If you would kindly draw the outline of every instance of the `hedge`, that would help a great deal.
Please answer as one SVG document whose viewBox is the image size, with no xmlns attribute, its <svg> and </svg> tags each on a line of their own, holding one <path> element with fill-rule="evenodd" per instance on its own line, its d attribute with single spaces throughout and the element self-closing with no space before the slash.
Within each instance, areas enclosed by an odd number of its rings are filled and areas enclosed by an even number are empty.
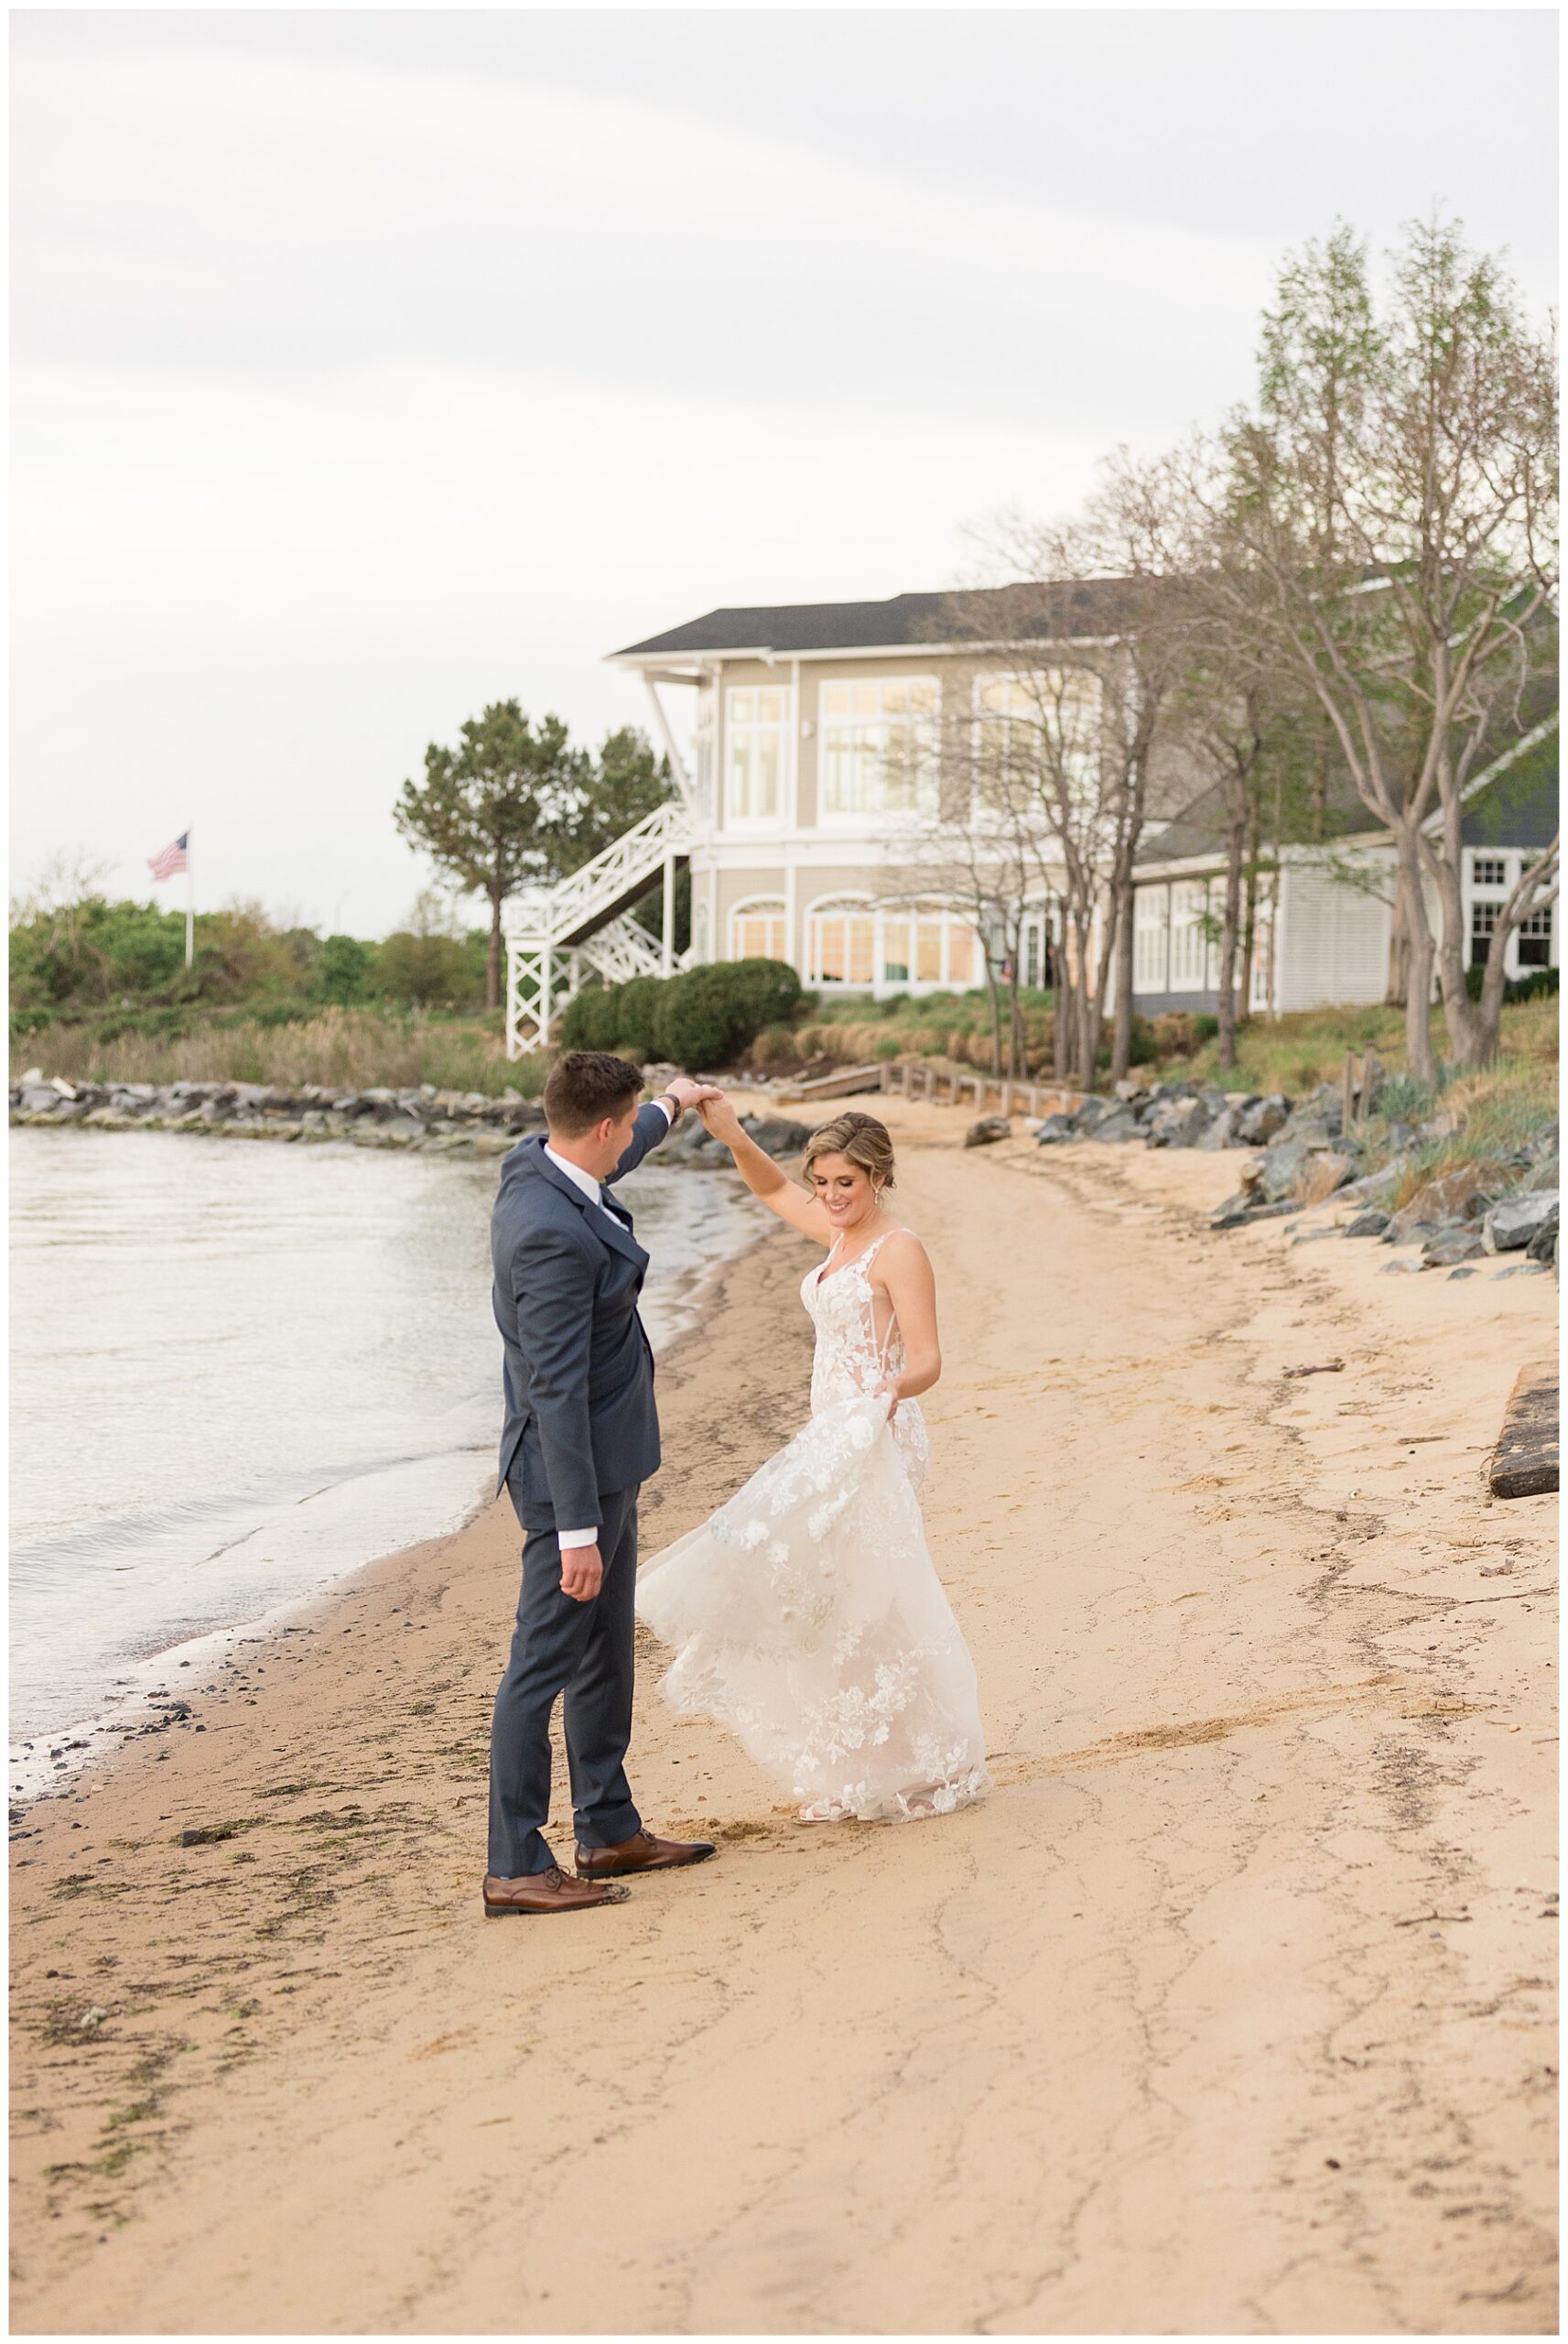
<svg viewBox="0 0 1568 2344">
<path fill-rule="evenodd" d="M 1511 1005 L 1543 995 L 1555 995 L 1559 993 L 1560 971 L 1554 967 L 1534 969 L 1519 978 L 1505 981 L 1504 1004 Z M 1485 963 L 1475 963 L 1466 972 L 1466 990 L 1471 1001 L 1479 1001 L 1485 974 Z"/>
<path fill-rule="evenodd" d="M 790 1020 L 806 998 L 795 970 L 782 961 L 755 959 L 696 967 L 666 980 L 638 976 L 619 986 L 589 986 L 574 997 L 562 1018 L 561 1039 L 566 1047 L 619 1050 L 640 1060 L 662 1058 L 688 1069 L 709 1069 L 736 1061 L 763 1029 Z"/>
</svg>

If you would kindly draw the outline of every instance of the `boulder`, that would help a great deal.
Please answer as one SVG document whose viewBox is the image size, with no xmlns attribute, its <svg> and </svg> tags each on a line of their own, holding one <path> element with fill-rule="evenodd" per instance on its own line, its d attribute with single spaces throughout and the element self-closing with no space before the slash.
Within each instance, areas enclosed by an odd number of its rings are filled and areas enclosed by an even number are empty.
<svg viewBox="0 0 1568 2344">
<path fill-rule="evenodd" d="M 1526 1250 L 1530 1260 L 1555 1266 L 1558 1258 L 1559 1223 L 1557 1213 L 1553 1212 L 1541 1225 L 1530 1240 Z"/>
<path fill-rule="evenodd" d="M 1011 1127 L 1010 1119 L 1000 1114 L 979 1118 L 967 1129 L 964 1144 L 966 1148 L 984 1146 L 1011 1138 Z"/>
<path fill-rule="evenodd" d="M 1278 1140 L 1265 1150 L 1257 1184 L 1266 1200 L 1271 1202 L 1295 1197 L 1311 1150 L 1303 1139 Z"/>
<path fill-rule="evenodd" d="M 1085 1098 L 1071 1118 L 1076 1132 L 1082 1136 L 1090 1135 L 1098 1124 L 1113 1112 L 1121 1112 L 1102 1097 L 1092 1094 Z"/>
<path fill-rule="evenodd" d="M 1514 1193 L 1500 1199 L 1487 1212 L 1482 1232 L 1487 1252 L 1494 1253 L 1530 1249 L 1538 1236 L 1548 1228 L 1554 1235 L 1558 1227 L 1560 1192 L 1556 1189 L 1534 1189 Z"/>
<path fill-rule="evenodd" d="M 1346 1185 L 1355 1169 L 1355 1159 L 1347 1155 L 1320 1150 L 1308 1157 L 1298 1182 L 1297 1192 L 1303 1206 L 1311 1207 L 1323 1201 Z"/>
<path fill-rule="evenodd" d="M 1164 1098 L 1156 1102 L 1151 1116 L 1145 1121 L 1146 1143 L 1151 1147 L 1191 1147 L 1198 1145 L 1210 1121 L 1210 1111 L 1201 1097 L 1195 1094 Z"/>
<path fill-rule="evenodd" d="M 1440 1221 L 1450 1218 L 1464 1218 L 1470 1202 L 1482 1190 L 1484 1176 L 1479 1167 L 1463 1164 L 1423 1183 L 1400 1212 L 1399 1219 L 1411 1224 L 1422 1221 Z"/>
<path fill-rule="evenodd" d="M 1327 1084 L 1321 1084 L 1306 1098 L 1295 1104 L 1279 1136 L 1289 1138 L 1303 1137 L 1315 1142 L 1325 1142 L 1340 1136 L 1343 1131 L 1343 1100 L 1338 1089 Z"/>
<path fill-rule="evenodd" d="M 360 1120 L 348 1135 L 353 1145 L 384 1148 L 405 1148 L 424 1134 L 424 1124 L 416 1118 L 395 1116 L 389 1119 Z"/>
<path fill-rule="evenodd" d="M 1237 1138 L 1241 1145 L 1251 1146 L 1264 1145 L 1284 1128 L 1292 1111 L 1292 1101 L 1283 1094 L 1271 1094 L 1250 1102 L 1237 1120 Z"/>
<path fill-rule="evenodd" d="M 1119 1107 L 1098 1119 L 1086 1135 L 1096 1142 L 1117 1143 L 1130 1142 L 1141 1136 L 1137 1118 L 1130 1109 Z"/>
<path fill-rule="evenodd" d="M 799 1154 L 806 1146 L 811 1135 L 809 1128 L 800 1122 L 786 1118 L 748 1115 L 741 1118 L 741 1125 L 755 1145 L 774 1158 L 787 1157 Z M 1008 1136 L 1005 1122 L 1001 1136 Z M 712 1137 L 703 1130 L 704 1139 Z"/>
<path fill-rule="evenodd" d="M 1058 1112 L 1043 1119 L 1035 1130 L 1034 1136 L 1037 1145 L 1049 1145 L 1076 1141 L 1082 1135 L 1076 1127 L 1074 1116 Z"/>
<path fill-rule="evenodd" d="M 1342 1233 L 1348 1238 L 1381 1237 L 1389 1227 L 1390 1217 L 1386 1211 L 1374 1207 L 1365 1209 L 1357 1214 Z"/>
<path fill-rule="evenodd" d="M 1237 1129 L 1240 1110 L 1233 1105 L 1227 1105 L 1217 1112 L 1193 1144 L 1200 1150 L 1213 1153 L 1240 1144 Z"/>
<path fill-rule="evenodd" d="M 59 1092 L 47 1083 L 25 1080 L 19 1087 L 19 1091 L 13 1102 L 25 1113 L 54 1116 L 62 1102 Z"/>
<path fill-rule="evenodd" d="M 1406 1167 L 1403 1157 L 1396 1157 L 1388 1164 L 1346 1184 L 1339 1193 L 1341 1202 L 1357 1201 L 1391 1208 L 1393 1198 Z"/>
<path fill-rule="evenodd" d="M 1422 1249 L 1422 1265 L 1431 1268 L 1451 1268 L 1474 1260 L 1484 1253 L 1485 1250 L 1480 1232 L 1461 1223 L 1454 1223 L 1438 1232 Z"/>
</svg>

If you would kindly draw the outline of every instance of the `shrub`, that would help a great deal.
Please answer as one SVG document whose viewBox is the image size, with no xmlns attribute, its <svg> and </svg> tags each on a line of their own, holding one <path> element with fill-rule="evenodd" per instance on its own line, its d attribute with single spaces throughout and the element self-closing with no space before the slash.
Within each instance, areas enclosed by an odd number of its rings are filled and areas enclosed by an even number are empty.
<svg viewBox="0 0 1568 2344">
<path fill-rule="evenodd" d="M 1560 971 L 1556 968 L 1540 968 L 1530 971 L 1524 977 L 1505 981 L 1504 1003 L 1512 1004 L 1543 996 L 1555 996 L 1560 991 Z M 1479 1002 L 1485 972 L 1484 964 L 1476 963 L 1466 971 L 1466 990 L 1471 1002 Z"/>
<path fill-rule="evenodd" d="M 749 1059 L 754 1068 L 764 1072 L 795 1064 L 799 1057 L 799 1044 L 796 1036 L 788 1026 L 774 1025 L 765 1028 L 752 1042 Z"/>
<path fill-rule="evenodd" d="M 804 998 L 797 973 L 785 963 L 758 959 L 697 967 L 669 979 L 638 976 L 618 986 L 588 985 L 575 997 L 563 1016 L 559 1037 L 566 1047 L 616 1049 L 641 1061 L 662 1057 L 687 1067 L 715 1067 L 738 1060 L 764 1029 L 783 1036 L 777 1062 L 795 1057 L 795 1041 L 785 1022 L 799 1008 Z"/>
<path fill-rule="evenodd" d="M 654 1031 L 657 1055 L 688 1070 L 722 1066 L 732 1054 L 731 1045 L 738 1025 L 732 993 L 721 963 L 692 969 L 663 984 L 654 1008 Z"/>
<path fill-rule="evenodd" d="M 643 1063 L 658 1056 L 655 1036 L 656 1006 L 665 983 L 676 982 L 643 976 L 633 978 L 617 989 L 617 1016 L 612 1046 Z"/>
<path fill-rule="evenodd" d="M 563 1015 L 559 1031 L 562 1047 L 567 1049 L 611 1050 L 619 1037 L 620 996 L 625 988 L 589 982 L 571 1000 Z"/>
<path fill-rule="evenodd" d="M 1131 1025 L 1129 1056 L 1130 1065 L 1136 1066 L 1148 1064 L 1156 1060 L 1160 1054 L 1153 1031 L 1148 1019 L 1134 1014 Z"/>
</svg>

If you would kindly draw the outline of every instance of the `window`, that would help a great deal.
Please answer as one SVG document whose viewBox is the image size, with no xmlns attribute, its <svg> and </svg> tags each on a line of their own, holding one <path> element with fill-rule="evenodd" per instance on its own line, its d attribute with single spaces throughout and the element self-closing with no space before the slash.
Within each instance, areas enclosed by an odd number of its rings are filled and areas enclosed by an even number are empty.
<svg viewBox="0 0 1568 2344">
<path fill-rule="evenodd" d="M 782 687 L 732 688 L 727 697 L 727 772 L 726 819 L 731 821 L 776 820 L 781 809 L 785 727 L 790 694 Z"/>
<path fill-rule="evenodd" d="M 1529 914 L 1518 930 L 1518 961 L 1520 968 L 1543 968 L 1551 965 L 1553 910 L 1551 906 Z"/>
<path fill-rule="evenodd" d="M 705 816 L 710 814 L 713 801 L 714 721 L 717 694 L 713 688 L 704 687 L 698 690 L 695 733 L 695 790 L 699 809 Z"/>
<path fill-rule="evenodd" d="M 1175 884 L 1172 890 L 1169 990 L 1173 992 L 1202 991 L 1205 984 L 1208 950 L 1206 926 L 1207 882 L 1200 881 Z"/>
<path fill-rule="evenodd" d="M 810 983 L 874 985 L 890 990 L 914 986 L 967 988 L 979 982 L 979 939 L 962 916 L 934 903 L 881 908 L 866 904 L 843 903 L 822 905 L 810 916 L 807 956 Z"/>
<path fill-rule="evenodd" d="M 935 808 L 936 786 L 935 736 L 937 686 L 931 678 L 825 683 L 820 699 L 821 811 L 827 816 L 841 818 L 881 813 L 912 813 Z"/>
<path fill-rule="evenodd" d="M 1473 860 L 1473 885 L 1505 888 L 1508 883 L 1508 864 L 1505 857 L 1476 854 Z"/>
<path fill-rule="evenodd" d="M 874 980 L 877 919 L 870 907 L 845 905 L 826 906 L 811 917 L 810 982 L 824 983 L 871 984 Z"/>
<path fill-rule="evenodd" d="M 1100 678 L 1088 669 L 1047 670 L 1025 678 L 1007 676 L 982 677 L 977 688 L 979 720 L 977 731 L 979 794 L 998 787 L 1011 803 L 1020 782 L 1054 796 L 1064 784 L 1070 802 L 1079 809 L 1095 805 L 1101 691 Z"/>
<path fill-rule="evenodd" d="M 735 959 L 763 958 L 784 960 L 788 959 L 786 908 L 782 899 L 757 899 L 737 906 L 731 913 L 731 957 Z"/>
<path fill-rule="evenodd" d="M 1134 990 L 1149 993 L 1164 992 L 1167 982 L 1167 893 L 1162 884 L 1138 889 L 1135 899 Z"/>
<path fill-rule="evenodd" d="M 1496 930 L 1500 906 L 1496 901 L 1473 901 L 1471 907 L 1471 964 L 1482 967 L 1487 960 L 1492 939 Z"/>
</svg>

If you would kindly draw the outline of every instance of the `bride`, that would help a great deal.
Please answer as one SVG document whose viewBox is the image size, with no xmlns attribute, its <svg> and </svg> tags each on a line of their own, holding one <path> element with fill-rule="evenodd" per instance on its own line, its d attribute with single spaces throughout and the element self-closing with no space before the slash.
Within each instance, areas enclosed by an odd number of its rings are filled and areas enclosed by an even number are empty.
<svg viewBox="0 0 1568 2344">
<path fill-rule="evenodd" d="M 700 1110 L 752 1191 L 783 1219 L 828 1250 L 801 1288 L 816 1335 L 809 1423 L 713 1515 L 643 1568 L 636 1598 L 639 1617 L 676 1655 L 663 1687 L 677 1710 L 705 1713 L 731 1729 L 755 1761 L 789 1786 L 804 1821 L 895 1821 L 944 1814 L 980 1797 L 989 1787 L 973 1666 L 926 1548 L 918 1498 L 929 1452 L 918 1399 L 940 1375 L 933 1269 L 921 1242 L 883 1210 L 894 1170 L 888 1130 L 867 1113 L 845 1112 L 811 1136 L 799 1188 L 747 1137 L 729 1100 L 717 1097 Z"/>
</svg>

